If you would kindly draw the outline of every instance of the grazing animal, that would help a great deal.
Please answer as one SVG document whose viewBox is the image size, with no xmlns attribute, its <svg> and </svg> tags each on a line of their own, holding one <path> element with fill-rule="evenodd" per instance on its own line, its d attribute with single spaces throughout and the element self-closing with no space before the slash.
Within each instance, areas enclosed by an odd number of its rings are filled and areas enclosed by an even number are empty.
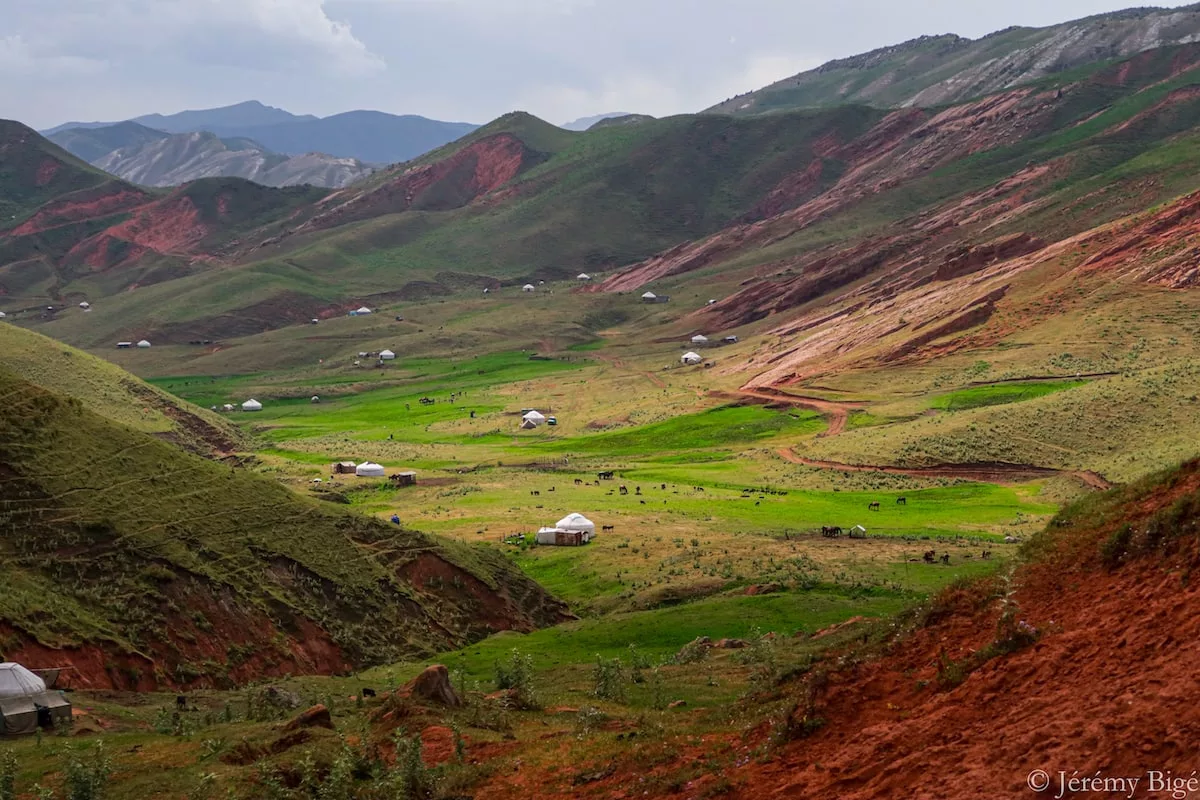
<svg viewBox="0 0 1200 800">
<path fill-rule="evenodd" d="M 663 483 L 662 485 L 661 483 L 661 489 L 665 491 L 667 488 L 667 484 Z"/>
<path fill-rule="evenodd" d="M 620 495 L 626 495 L 628 494 L 628 490 L 626 486 L 624 485 L 620 485 L 619 487 L 619 491 Z"/>
<path fill-rule="evenodd" d="M 950 565 L 950 557 L 949 553 L 946 553 L 941 556 L 941 563 L 944 565 Z"/>
<path fill-rule="evenodd" d="M 836 538 L 842 534 L 842 530 L 840 526 L 822 526 L 822 535 L 828 538 Z"/>
<path fill-rule="evenodd" d="M 639 500 L 640 504 L 646 504 L 646 501 L 644 500 Z"/>
<path fill-rule="evenodd" d="M 531 495 L 534 496 L 540 496 L 540 491 L 536 490 L 531 490 Z"/>
<path fill-rule="evenodd" d="M 927 563 L 933 564 L 935 561 L 936 552 L 934 550 L 930 550 L 923 553 L 923 560 Z"/>
<path fill-rule="evenodd" d="M 982 551 L 981 558 L 986 560 L 991 558 L 992 552 L 989 550 Z"/>
<path fill-rule="evenodd" d="M 759 506 L 760 505 L 760 501 L 756 501 L 755 504 L 755 506 Z"/>
<path fill-rule="evenodd" d="M 877 501 L 869 504 L 869 510 L 878 511 L 880 510 L 880 503 Z"/>
<path fill-rule="evenodd" d="M 638 485 L 635 489 L 635 495 L 641 496 L 641 489 Z"/>
<path fill-rule="evenodd" d="M 182 695 L 177 695 L 176 700 L 176 707 L 179 709 L 186 709 L 187 705 L 187 700 L 186 696 Z"/>
<path fill-rule="evenodd" d="M 614 531 L 616 526 L 612 525 L 602 525 L 602 531 Z"/>
<path fill-rule="evenodd" d="M 584 483 L 582 479 L 575 479 L 574 482 L 575 485 L 581 485 Z"/>
<path fill-rule="evenodd" d="M 898 497 L 896 500 L 896 504 L 899 505 L 906 505 L 906 497 Z"/>
<path fill-rule="evenodd" d="M 548 489 L 549 492 L 554 492 L 555 490 L 555 486 L 554 488 L 553 486 Z"/>
<path fill-rule="evenodd" d="M 364 697 L 376 697 L 377 693 L 375 689 L 364 687 L 361 691 L 361 695 Z"/>
<path fill-rule="evenodd" d="M 611 471 L 598 472 L 598 478 L 601 480 L 610 480 L 614 478 L 615 472 Z"/>
</svg>

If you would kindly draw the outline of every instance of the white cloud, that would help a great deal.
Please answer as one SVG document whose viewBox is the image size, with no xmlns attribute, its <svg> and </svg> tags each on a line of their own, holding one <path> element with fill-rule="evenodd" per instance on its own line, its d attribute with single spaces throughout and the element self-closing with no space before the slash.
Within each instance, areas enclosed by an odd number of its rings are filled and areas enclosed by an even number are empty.
<svg viewBox="0 0 1200 800">
<path fill-rule="evenodd" d="M 41 77 L 83 75 L 104 70 L 107 65 L 106 61 L 66 55 L 40 53 L 20 35 L 0 37 L 0 74 L 7 76 L 37 76 Z"/>
</svg>

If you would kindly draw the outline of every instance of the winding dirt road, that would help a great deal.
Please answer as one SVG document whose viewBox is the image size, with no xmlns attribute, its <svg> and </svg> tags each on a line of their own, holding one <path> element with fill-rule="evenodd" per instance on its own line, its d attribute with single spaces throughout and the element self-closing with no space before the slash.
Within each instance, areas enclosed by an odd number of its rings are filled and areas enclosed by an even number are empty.
<svg viewBox="0 0 1200 800">
<path fill-rule="evenodd" d="M 957 478 L 990 483 L 1020 483 L 1060 474 L 1074 477 L 1096 490 L 1106 490 L 1112 487 L 1112 483 L 1094 471 L 1072 471 L 1032 465 L 1012 464 L 999 462 L 985 463 L 951 464 L 909 468 L 881 465 L 861 465 L 806 458 L 798 455 L 790 448 L 782 448 L 776 451 L 779 456 L 790 463 L 822 469 L 830 469 L 848 472 L 874 472 L 921 477 Z"/>
<path fill-rule="evenodd" d="M 738 391 L 742 397 L 751 397 L 772 402 L 783 403 L 794 406 L 808 408 L 826 416 L 828 421 L 828 429 L 819 436 L 835 436 L 844 431 L 851 411 L 863 408 L 863 404 L 834 401 L 819 398 L 793 395 L 777 389 L 765 388 L 748 389 L 744 388 Z"/>
</svg>

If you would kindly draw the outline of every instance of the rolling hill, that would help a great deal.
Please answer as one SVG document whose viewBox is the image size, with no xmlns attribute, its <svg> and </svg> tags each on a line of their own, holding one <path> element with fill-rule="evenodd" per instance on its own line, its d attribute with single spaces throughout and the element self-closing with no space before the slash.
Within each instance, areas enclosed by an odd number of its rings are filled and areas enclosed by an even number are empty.
<svg viewBox="0 0 1200 800">
<path fill-rule="evenodd" d="M 127 411 L 108 418 L 120 398 L 162 398 L 162 394 L 112 367 L 99 367 L 86 355 L 0 325 L 5 362 L 0 368 L 0 464 L 0 555 L 5 571 L 5 591 L 0 593 L 0 647 L 5 657 L 75 666 L 85 686 L 147 688 L 233 684 L 270 675 L 335 672 L 464 643 L 501 629 L 527 630 L 566 618 L 566 610 L 495 551 L 444 542 L 299 496 L 269 478 L 196 455 L 143 430 L 148 419 L 129 421 Z M 8 353 L 32 351 L 69 363 L 49 383 L 63 384 L 63 375 L 87 375 L 66 394 L 22 377 L 33 362 L 9 363 Z M 173 425 L 202 419 L 207 413 L 173 401 Z"/>
<path fill-rule="evenodd" d="M 1187 6 L 1178 8 L 1134 8 L 1041 28 L 1012 27 L 974 40 L 951 34 L 928 36 L 835 61 L 725 101 L 707 110 L 723 114 L 751 114 L 861 102 L 880 107 L 929 107 L 958 103 L 1113 59 L 1121 59 L 1147 50 L 1194 42 L 1200 34 L 1200 7 Z"/>
<path fill-rule="evenodd" d="M 90 163 L 96 162 L 116 150 L 135 148 L 169 138 L 169 134 L 163 131 L 149 128 L 136 122 L 130 121 L 102 127 L 88 128 L 69 128 L 47 135 L 48 139 L 74 155 Z"/>
</svg>

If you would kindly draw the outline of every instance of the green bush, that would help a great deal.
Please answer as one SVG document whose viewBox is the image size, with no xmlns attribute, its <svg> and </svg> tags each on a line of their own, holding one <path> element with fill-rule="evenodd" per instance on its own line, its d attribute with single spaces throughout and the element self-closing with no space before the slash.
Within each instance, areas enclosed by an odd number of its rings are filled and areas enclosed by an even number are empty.
<svg viewBox="0 0 1200 800">
<path fill-rule="evenodd" d="M 111 758 L 106 754 L 103 742 L 98 742 L 94 750 L 86 757 L 82 754 L 68 748 L 68 758 L 65 771 L 64 786 L 67 800 L 102 800 L 105 796 L 105 791 L 113 770 Z"/>
<path fill-rule="evenodd" d="M 596 697 L 621 702 L 625 696 L 625 683 L 623 666 L 619 658 L 606 659 L 597 654 L 596 663 L 593 669 L 593 693 Z"/>
<path fill-rule="evenodd" d="M 17 761 L 11 750 L 0 751 L 0 800 L 16 800 L 16 793 L 15 786 L 17 770 Z"/>
<path fill-rule="evenodd" d="M 495 681 L 497 690 L 510 690 L 515 703 L 521 709 L 538 709 L 540 705 L 535 688 L 533 660 L 531 656 L 521 653 L 514 647 L 507 662 L 499 661 L 495 662 Z"/>
</svg>

